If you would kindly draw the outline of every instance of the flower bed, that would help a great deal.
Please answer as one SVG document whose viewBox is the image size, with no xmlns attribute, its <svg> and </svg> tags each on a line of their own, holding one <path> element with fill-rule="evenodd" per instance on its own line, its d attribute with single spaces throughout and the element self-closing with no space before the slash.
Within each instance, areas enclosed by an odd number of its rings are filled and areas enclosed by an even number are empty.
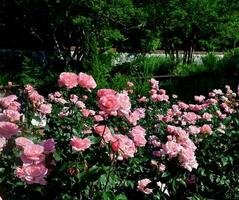
<svg viewBox="0 0 239 200">
<path fill-rule="evenodd" d="M 194 97 L 195 102 L 190 104 L 178 100 L 177 95 L 169 95 L 159 87 L 159 82 L 154 79 L 148 80 L 151 87 L 148 97 L 139 95 L 134 93 L 134 83 L 128 82 L 124 91 L 116 91 L 108 88 L 98 89 L 93 77 L 84 73 L 76 74 L 68 72 L 62 72 L 59 77 L 58 83 L 60 90 L 52 93 L 46 98 L 41 95 L 30 85 L 26 85 L 23 91 L 4 97 L 0 99 L 1 112 L 0 119 L 0 193 L 3 199 L 31 199 L 35 198 L 54 199 L 155 199 L 195 199 L 203 197 L 208 198 L 220 197 L 221 193 L 216 190 L 221 189 L 226 198 L 234 198 L 238 194 L 238 173 L 234 168 L 239 162 L 238 156 L 234 153 L 237 148 L 239 122 L 238 117 L 238 94 L 234 93 L 228 85 L 225 92 L 216 89 L 209 93 L 209 98 L 200 95 Z M 217 167 L 214 171 L 210 168 L 214 163 Z M 235 185 L 235 189 L 230 189 L 230 185 Z M 231 169 L 229 177 L 227 170 Z"/>
</svg>

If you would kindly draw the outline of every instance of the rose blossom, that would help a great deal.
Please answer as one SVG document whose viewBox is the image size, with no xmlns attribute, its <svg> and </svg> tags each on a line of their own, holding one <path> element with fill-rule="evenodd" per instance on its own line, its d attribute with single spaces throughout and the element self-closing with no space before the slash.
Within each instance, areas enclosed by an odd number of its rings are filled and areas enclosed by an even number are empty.
<svg viewBox="0 0 239 200">
<path fill-rule="evenodd" d="M 140 98 L 139 97 L 138 102 L 147 102 L 148 101 L 147 97 L 144 96 Z"/>
<path fill-rule="evenodd" d="M 199 128 L 195 126 L 192 126 L 192 125 L 188 127 L 188 130 L 190 134 L 195 135 L 199 133 L 200 133 L 200 128 Z"/>
<path fill-rule="evenodd" d="M 89 90 L 89 89 L 93 89 L 96 88 L 97 85 L 95 81 L 92 76 L 81 72 L 80 74 L 79 72 L 78 79 L 78 83 L 80 86 Z"/>
<path fill-rule="evenodd" d="M 204 124 L 200 129 L 201 134 L 202 133 L 206 133 L 211 134 L 212 132 L 212 130 L 210 126 L 206 124 Z"/>
<path fill-rule="evenodd" d="M 31 184 L 38 183 L 36 184 L 46 185 L 46 180 L 44 179 L 48 172 L 48 169 L 42 164 L 34 165 L 24 164 L 22 168 L 19 168 L 19 166 L 16 170 L 16 175 L 17 177 L 22 179 L 26 181 L 27 184 Z"/>
<path fill-rule="evenodd" d="M 12 110 L 6 109 L 8 110 L 4 110 L 3 112 L 8 119 L 9 120 L 12 122 L 15 122 L 20 120 L 21 115 L 18 111 L 14 110 Z"/>
<path fill-rule="evenodd" d="M 44 101 L 44 97 L 41 95 L 35 90 L 34 92 L 33 90 L 33 92 L 29 94 L 29 98 L 31 102 L 34 106 L 37 106 L 41 105 Z"/>
<path fill-rule="evenodd" d="M 163 150 L 168 154 L 170 158 L 177 156 L 179 152 L 180 152 L 182 148 L 180 144 L 179 144 L 174 141 L 169 141 L 164 145 L 163 146 Z"/>
<path fill-rule="evenodd" d="M 160 163 L 159 166 L 159 171 L 161 172 L 165 171 L 166 167 L 164 164 Z"/>
<path fill-rule="evenodd" d="M 78 100 L 78 96 L 74 94 L 71 94 L 70 97 L 70 101 L 74 103 L 76 103 Z"/>
<path fill-rule="evenodd" d="M 15 139 L 16 146 L 23 148 L 29 145 L 33 144 L 33 142 L 27 138 L 23 137 L 19 137 Z"/>
<path fill-rule="evenodd" d="M 45 114 L 50 114 L 52 110 L 52 105 L 50 104 L 41 104 L 38 110 L 40 113 Z"/>
<path fill-rule="evenodd" d="M 118 155 L 118 160 L 121 160 L 126 159 L 130 157 L 134 157 L 135 151 L 136 153 L 136 148 L 134 143 L 128 136 L 120 134 L 114 134 L 112 139 L 111 142 L 112 147 L 116 145 L 114 144 L 117 144 L 117 148 L 118 147 L 116 151 L 118 151 L 119 157 Z"/>
<path fill-rule="evenodd" d="M 100 109 L 108 113 L 116 111 L 120 108 L 120 105 L 118 99 L 116 95 L 104 95 L 106 96 L 102 96 L 99 100 L 98 104 Z"/>
<path fill-rule="evenodd" d="M 204 113 L 202 117 L 204 119 L 208 121 L 212 121 L 211 120 L 213 117 L 213 115 L 208 113 Z"/>
<path fill-rule="evenodd" d="M 26 159 L 36 161 L 41 159 L 42 154 L 44 151 L 44 147 L 40 146 L 42 145 L 34 144 L 31 144 L 24 146 L 24 150 L 23 153 L 26 158 Z"/>
<path fill-rule="evenodd" d="M 12 101 L 8 107 L 9 110 L 19 111 L 21 106 L 21 104 L 19 102 L 15 101 L 13 101 L 13 103 Z"/>
<path fill-rule="evenodd" d="M 103 125 L 98 125 L 100 126 L 95 126 L 94 129 L 95 132 L 99 135 L 103 137 L 104 141 L 104 142 L 108 143 L 107 142 L 111 141 L 113 137 L 110 130 L 107 126 Z"/>
<path fill-rule="evenodd" d="M 116 93 L 117 92 L 111 89 L 99 89 L 97 92 L 97 97 L 100 98 L 106 95 L 115 95 Z"/>
<path fill-rule="evenodd" d="M 16 100 L 17 100 L 17 96 L 15 95 L 11 95 L 1 98 L 0 99 L 0 105 L 5 108 L 8 108 L 10 104 Z"/>
<path fill-rule="evenodd" d="M 194 100 L 200 103 L 204 101 L 205 97 L 206 96 L 201 95 L 199 96 L 194 96 Z"/>
<path fill-rule="evenodd" d="M 130 99 L 127 93 L 119 93 L 115 96 L 118 98 L 119 106 L 119 112 L 124 115 L 128 114 L 131 108 L 131 104 Z"/>
<path fill-rule="evenodd" d="M 79 101 L 78 101 L 75 103 L 76 107 L 84 109 L 86 107 L 84 103 L 85 102 Z"/>
<path fill-rule="evenodd" d="M 150 85 L 151 83 L 151 88 L 157 90 L 159 89 L 159 81 L 156 80 L 152 78 L 149 80 Z"/>
<path fill-rule="evenodd" d="M 146 194 L 149 194 L 153 192 L 153 190 L 148 188 L 146 188 L 149 183 L 151 183 L 151 181 L 150 180 L 146 178 L 146 179 L 139 180 L 138 183 L 137 189 L 142 192 Z"/>
<path fill-rule="evenodd" d="M 197 169 L 198 165 L 197 161 L 196 160 L 195 154 L 193 150 L 189 148 L 183 148 L 179 154 L 179 160 L 182 166 L 189 171 L 192 171 L 193 168 Z"/>
<path fill-rule="evenodd" d="M 76 87 L 78 84 L 78 77 L 75 73 L 69 72 L 62 72 L 59 77 L 58 82 L 59 87 L 63 87 L 66 86 L 68 90 L 69 89 Z"/>
<path fill-rule="evenodd" d="M 94 117 L 94 121 L 99 122 L 99 121 L 103 121 L 104 119 L 105 118 L 100 115 L 95 115 Z"/>
<path fill-rule="evenodd" d="M 0 136 L 2 136 L 6 138 L 7 139 L 8 139 L 12 136 L 16 134 L 18 132 L 19 128 L 16 124 L 9 122 L 0 122 Z"/>
<path fill-rule="evenodd" d="M 90 147 L 91 143 L 91 141 L 87 138 L 82 139 L 74 136 L 73 137 L 71 140 L 70 145 L 71 145 L 73 150 L 78 151 L 84 151 Z"/>
<path fill-rule="evenodd" d="M 134 127 L 131 131 L 130 134 L 133 139 L 133 140 L 135 144 L 135 146 L 140 147 L 146 146 L 145 145 L 147 141 L 145 138 L 146 133 L 145 135 L 146 130 L 142 127 L 138 125 L 139 126 Z"/>
</svg>

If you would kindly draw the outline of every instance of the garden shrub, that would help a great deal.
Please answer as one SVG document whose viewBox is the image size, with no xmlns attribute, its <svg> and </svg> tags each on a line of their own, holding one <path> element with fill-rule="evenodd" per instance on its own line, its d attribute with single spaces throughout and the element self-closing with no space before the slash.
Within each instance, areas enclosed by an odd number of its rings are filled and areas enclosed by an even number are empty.
<svg viewBox="0 0 239 200">
<path fill-rule="evenodd" d="M 225 72 L 232 75 L 233 74 L 237 74 L 238 76 L 239 70 L 239 48 L 236 48 L 231 50 L 227 52 L 226 52 L 223 58 L 219 64 L 221 68 L 223 68 Z"/>
<path fill-rule="evenodd" d="M 149 91 L 144 96 L 137 94 L 135 82 L 128 82 L 119 75 L 114 81 L 123 80 L 120 84 L 126 83 L 125 87 L 118 91 L 107 88 L 100 89 L 92 76 L 84 73 L 62 72 L 59 77 L 58 82 L 59 90 L 51 93 L 46 97 L 42 96 L 35 88 L 28 84 L 16 95 L 12 94 L 0 99 L 1 112 L 0 129 L 0 194 L 2 198 L 11 200 L 18 199 L 52 199 L 90 199 L 212 199 L 230 199 L 237 198 L 238 192 L 238 173 L 236 169 L 239 162 L 239 158 L 236 152 L 238 148 L 238 99 L 239 91 L 235 92 L 227 85 L 225 91 L 215 89 L 210 93 L 208 98 L 202 95 L 194 96 L 194 102 L 188 104 L 178 99 L 177 95 L 169 95 L 166 90 L 159 87 L 159 82 L 154 79 L 149 79 Z"/>
</svg>

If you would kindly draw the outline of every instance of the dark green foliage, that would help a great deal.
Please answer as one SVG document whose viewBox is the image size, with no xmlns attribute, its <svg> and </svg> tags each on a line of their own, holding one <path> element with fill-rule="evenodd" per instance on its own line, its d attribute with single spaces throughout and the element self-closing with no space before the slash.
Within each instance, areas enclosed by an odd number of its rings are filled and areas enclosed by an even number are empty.
<svg viewBox="0 0 239 200">
<path fill-rule="evenodd" d="M 226 73 L 238 75 L 239 73 L 239 48 L 234 48 L 236 49 L 233 49 L 225 53 L 225 55 L 219 64 L 219 66 L 221 66 Z"/>
</svg>

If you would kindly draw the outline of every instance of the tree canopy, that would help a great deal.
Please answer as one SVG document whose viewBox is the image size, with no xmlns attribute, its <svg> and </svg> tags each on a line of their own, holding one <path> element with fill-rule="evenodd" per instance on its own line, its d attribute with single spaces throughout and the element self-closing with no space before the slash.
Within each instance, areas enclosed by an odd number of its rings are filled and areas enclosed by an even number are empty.
<svg viewBox="0 0 239 200">
<path fill-rule="evenodd" d="M 40 49 L 48 51 L 55 51 L 57 56 L 65 61 L 66 65 L 72 60 L 80 62 L 91 59 L 92 54 L 101 54 L 112 48 L 116 48 L 121 51 L 134 52 L 148 52 L 158 49 L 163 49 L 168 53 L 175 55 L 180 50 L 184 50 L 184 61 L 189 63 L 194 49 L 207 51 L 218 50 L 223 50 L 238 46 L 239 34 L 238 36 L 239 22 L 239 2 L 235 0 L 149 0 L 68 0 L 21 0 L 17 1 L 13 0 L 2 0 L 0 7 L 0 48 L 14 49 Z"/>
</svg>

